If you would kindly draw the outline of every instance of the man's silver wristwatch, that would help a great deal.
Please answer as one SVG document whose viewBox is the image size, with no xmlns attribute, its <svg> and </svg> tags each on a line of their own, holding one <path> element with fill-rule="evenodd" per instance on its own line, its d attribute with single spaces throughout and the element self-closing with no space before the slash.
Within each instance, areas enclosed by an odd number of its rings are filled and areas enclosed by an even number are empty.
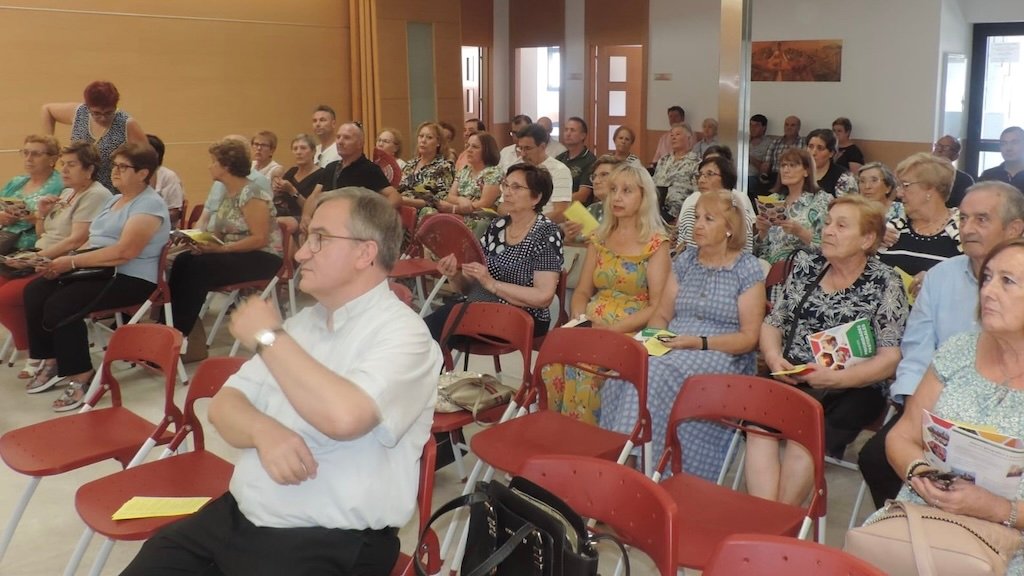
<svg viewBox="0 0 1024 576">
<path fill-rule="evenodd" d="M 256 343 L 255 350 L 257 354 L 261 353 L 264 349 L 273 346 L 277 339 L 278 335 L 285 332 L 284 327 L 279 327 L 272 329 L 265 329 L 258 332 L 255 336 Z"/>
</svg>

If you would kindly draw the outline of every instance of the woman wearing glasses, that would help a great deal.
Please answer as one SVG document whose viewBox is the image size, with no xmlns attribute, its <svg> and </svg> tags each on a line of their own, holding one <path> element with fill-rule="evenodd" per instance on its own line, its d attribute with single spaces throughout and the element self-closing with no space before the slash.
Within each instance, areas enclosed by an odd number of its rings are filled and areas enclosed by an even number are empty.
<svg viewBox="0 0 1024 576">
<path fill-rule="evenodd" d="M 815 183 L 813 160 L 807 150 L 800 148 L 789 148 L 779 156 L 779 178 L 770 197 L 774 208 L 758 215 L 755 224 L 757 237 L 755 243 L 758 256 L 772 263 L 785 259 L 797 249 L 820 245 L 822 228 L 827 214 L 830 196 L 820 191 Z"/>
<path fill-rule="evenodd" d="M 24 141 L 21 153 L 26 174 L 11 179 L 0 191 L 0 199 L 4 204 L 0 209 L 0 254 L 8 254 L 14 251 L 32 248 L 37 240 L 34 225 L 36 204 L 41 198 L 57 196 L 63 188 L 60 174 L 54 169 L 61 149 L 58 142 L 53 136 L 29 135 Z"/>
<path fill-rule="evenodd" d="M 485 255 L 485 263 L 458 262 L 452 253 L 438 260 L 438 268 L 469 301 L 499 302 L 521 307 L 534 318 L 534 335 L 546 335 L 550 322 L 549 307 L 553 299 L 563 263 L 562 238 L 559 227 L 541 213 L 554 188 L 550 175 L 545 169 L 523 163 L 511 166 L 501 184 L 502 205 L 506 215 L 492 221 L 480 241 Z M 434 339 L 439 341 L 446 320 L 455 303 L 444 305 L 424 319 Z"/>
<path fill-rule="evenodd" d="M 31 394 L 65 384 L 65 391 L 52 405 L 55 411 L 69 411 L 80 406 L 93 373 L 85 317 L 91 311 L 131 306 L 145 301 L 156 287 L 159 259 L 170 232 L 169 216 L 166 204 L 150 184 L 158 165 L 157 153 L 148 144 L 126 143 L 113 152 L 112 177 L 119 193 L 105 203 L 90 224 L 88 245 L 92 250 L 57 257 L 41 269 L 43 276 L 34 280 L 25 288 L 24 300 L 29 342 L 30 357 L 43 360 L 27 391 Z M 78 271 L 79 278 L 60 277 L 71 271 Z"/>
<path fill-rule="evenodd" d="M 702 160 L 698 167 L 697 193 L 693 194 L 685 200 L 682 206 L 678 222 L 678 233 L 675 244 L 677 251 L 686 248 L 695 248 L 696 244 L 693 239 L 693 227 L 695 219 L 695 211 L 697 202 L 702 194 L 713 191 L 724 190 L 731 191 L 734 198 L 735 205 L 742 210 L 748 231 L 745 250 L 750 253 L 753 248 L 753 237 L 751 231 L 756 215 L 747 196 L 735 190 L 737 179 L 736 171 L 731 160 L 723 155 L 711 155 Z"/>
<path fill-rule="evenodd" d="M 916 295 L 925 272 L 939 262 L 962 253 L 959 230 L 959 212 L 957 208 L 947 208 L 946 203 L 954 181 L 955 171 L 951 163 L 944 159 L 922 152 L 911 156 L 901 162 L 896 169 L 897 194 L 905 211 L 905 218 L 889 221 L 889 228 L 895 230 L 895 242 L 889 243 L 878 255 L 883 262 L 914 277 L 909 293 Z M 891 232 L 886 235 L 887 240 L 894 236 Z"/>
<path fill-rule="evenodd" d="M 404 169 L 406 162 L 401 158 L 402 146 L 402 138 L 401 134 L 397 129 L 389 128 L 384 128 L 379 134 L 376 141 L 376 149 L 381 151 L 393 157 L 398 164 L 400 168 Z"/>
<path fill-rule="evenodd" d="M 53 134 L 56 123 L 71 125 L 71 141 L 85 141 L 95 143 L 102 159 L 98 180 L 111 191 L 115 188 L 111 178 L 111 155 L 125 142 L 147 143 L 146 134 L 137 121 L 122 110 L 118 110 L 119 92 L 112 83 L 104 81 L 95 81 L 86 86 L 83 96 L 84 102 L 48 103 L 42 107 L 43 130 L 47 134 Z"/>
<path fill-rule="evenodd" d="M 191 246 L 190 251 L 177 256 L 171 270 L 168 283 L 171 292 L 174 326 L 184 335 L 190 334 L 199 319 L 199 314 L 210 290 L 223 285 L 272 278 L 281 268 L 283 253 L 281 232 L 276 220 L 276 212 L 271 194 L 246 178 L 250 171 L 250 159 L 245 144 L 233 139 L 224 139 L 209 147 L 210 158 L 209 171 L 212 178 L 224 185 L 226 191 L 216 211 L 208 221 L 206 231 L 212 233 L 217 241 L 197 243 Z"/>
<path fill-rule="evenodd" d="M 81 247 L 88 240 L 91 221 L 111 196 L 111 192 L 95 179 L 98 171 L 99 155 L 94 145 L 86 142 L 75 142 L 61 150 L 61 174 L 64 190 L 60 196 L 43 196 L 36 203 L 35 232 L 38 236 L 34 246 L 37 252 L 24 254 L 51 259 L 57 258 Z M 37 275 L 31 267 L 18 268 L 2 267 L 0 271 L 0 322 L 11 332 L 16 351 L 28 351 L 28 342 L 24 303 L 24 289 Z M 18 377 L 24 379 L 32 378 L 37 370 L 40 360 L 28 358 Z"/>
<path fill-rule="evenodd" d="M 882 204 L 886 210 L 886 221 L 889 222 L 894 220 L 906 218 L 905 212 L 902 203 L 896 199 L 897 193 L 896 177 L 888 167 L 880 162 L 872 162 L 862 166 L 858 173 L 858 190 L 861 195 Z M 895 241 L 896 237 L 894 231 L 889 244 Z"/>
</svg>

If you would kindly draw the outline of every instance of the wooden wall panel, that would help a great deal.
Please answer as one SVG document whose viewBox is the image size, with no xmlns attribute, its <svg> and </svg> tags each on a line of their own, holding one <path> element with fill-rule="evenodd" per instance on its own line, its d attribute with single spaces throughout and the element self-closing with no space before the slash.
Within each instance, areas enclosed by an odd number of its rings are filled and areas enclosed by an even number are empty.
<svg viewBox="0 0 1024 576">
<path fill-rule="evenodd" d="M 565 7 L 563 1 L 539 0 L 512 0 L 509 4 L 509 45 L 512 49 L 525 47 L 560 46 L 564 44 L 565 38 Z"/>
<path fill-rule="evenodd" d="M 114 81 L 122 95 L 121 107 L 135 117 L 147 132 L 158 134 L 167 144 L 166 163 L 182 176 L 190 203 L 203 202 L 210 185 L 208 144 L 231 132 L 249 135 L 265 128 L 276 133 L 281 141 L 275 158 L 289 165 L 288 141 L 299 131 L 309 132 L 312 108 L 320 102 L 331 104 L 342 118 L 350 117 L 348 3 L 331 0 L 297 0 L 287 3 L 255 3 L 238 0 L 178 0 L 174 2 L 139 2 L 132 0 L 23 0 L 0 7 L 5 33 L 0 36 L 0 49 L 15 56 L 4 63 L 5 78 L 21 78 L 16 90 L 0 90 L 0 105 L 7 113 L 0 137 L 0 180 L 5 181 L 22 170 L 17 151 L 25 135 L 41 130 L 39 107 L 47 101 L 80 101 L 83 87 L 97 78 Z M 57 128 L 57 136 L 65 143 L 70 132 L 67 126 Z M 83 31 L 95 40 L 83 41 Z"/>
<path fill-rule="evenodd" d="M 462 45 L 492 47 L 493 43 L 493 33 L 494 11 L 493 0 L 461 0 L 461 17 Z"/>
<path fill-rule="evenodd" d="M 380 44 L 381 112 L 382 126 L 393 126 L 401 131 L 405 141 L 402 154 L 408 159 L 415 152 L 415 135 L 411 132 L 415 127 L 410 124 L 406 33 L 408 21 L 434 23 L 434 46 L 435 96 L 438 118 L 445 119 L 461 129 L 462 108 L 461 87 L 461 18 L 462 8 L 460 0 L 435 0 L 431 3 L 417 0 L 379 0 L 377 10 Z"/>
<path fill-rule="evenodd" d="M 628 3 L 628 10 L 621 0 L 586 0 L 585 29 L 587 43 L 591 45 L 646 45 L 649 26 L 648 0 L 635 0 Z"/>
</svg>

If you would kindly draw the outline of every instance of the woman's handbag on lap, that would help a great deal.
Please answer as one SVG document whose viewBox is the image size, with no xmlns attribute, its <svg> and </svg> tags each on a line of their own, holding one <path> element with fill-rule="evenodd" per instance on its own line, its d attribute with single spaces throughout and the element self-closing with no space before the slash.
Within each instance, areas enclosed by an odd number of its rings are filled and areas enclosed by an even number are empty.
<svg viewBox="0 0 1024 576">
<path fill-rule="evenodd" d="M 896 575 L 915 574 L 922 576 L 961 576 L 1004 575 L 1010 560 L 1022 547 L 1021 531 L 977 518 L 945 512 L 937 508 L 899 501 L 889 500 L 879 518 L 847 533 L 844 550 L 867 561 L 888 573 Z"/>
</svg>

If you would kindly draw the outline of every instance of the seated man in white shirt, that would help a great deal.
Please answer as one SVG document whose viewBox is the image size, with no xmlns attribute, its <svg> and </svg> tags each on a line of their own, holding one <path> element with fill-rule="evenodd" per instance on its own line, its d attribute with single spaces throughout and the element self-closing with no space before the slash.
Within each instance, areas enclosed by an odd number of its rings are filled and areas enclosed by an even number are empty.
<svg viewBox="0 0 1024 576">
<path fill-rule="evenodd" d="M 317 574 L 382 576 L 390 573 L 399 552 L 398 529 L 409 521 L 416 508 L 419 460 L 432 423 L 441 356 L 423 321 L 390 291 L 386 278 L 399 254 L 402 229 L 395 210 L 382 195 L 362 188 L 346 188 L 324 194 L 311 222 L 308 239 L 295 256 L 304 265 L 300 287 L 318 302 L 282 324 L 276 307 L 256 297 L 244 302 L 231 317 L 231 334 L 258 354 L 231 377 L 209 405 L 209 420 L 227 442 L 241 451 L 227 493 L 206 505 L 201 511 L 168 527 L 147 542 L 121 576 L 204 575 L 244 576 Z"/>
<path fill-rule="evenodd" d="M 501 150 L 499 156 L 499 167 L 503 176 L 507 171 L 508 167 L 520 161 L 519 154 L 517 150 L 518 138 L 518 132 L 533 122 L 529 116 L 520 114 L 514 117 L 511 124 L 510 135 L 512 139 L 512 143 Z"/>
<path fill-rule="evenodd" d="M 180 228 L 182 219 L 188 217 L 181 212 L 185 196 L 182 182 L 179 176 L 172 170 L 163 165 L 165 150 L 165 144 L 158 136 L 151 134 L 146 134 L 148 141 L 157 153 L 159 165 L 153 187 L 165 202 L 168 208 L 172 228 Z"/>
<path fill-rule="evenodd" d="M 564 213 L 571 202 L 573 193 L 571 172 L 567 166 L 547 154 L 548 134 L 544 127 L 538 124 L 530 124 L 518 132 L 517 149 L 523 162 L 545 168 L 550 173 L 554 188 L 549 202 L 544 206 L 543 214 L 556 223 L 564 222 Z"/>
</svg>

